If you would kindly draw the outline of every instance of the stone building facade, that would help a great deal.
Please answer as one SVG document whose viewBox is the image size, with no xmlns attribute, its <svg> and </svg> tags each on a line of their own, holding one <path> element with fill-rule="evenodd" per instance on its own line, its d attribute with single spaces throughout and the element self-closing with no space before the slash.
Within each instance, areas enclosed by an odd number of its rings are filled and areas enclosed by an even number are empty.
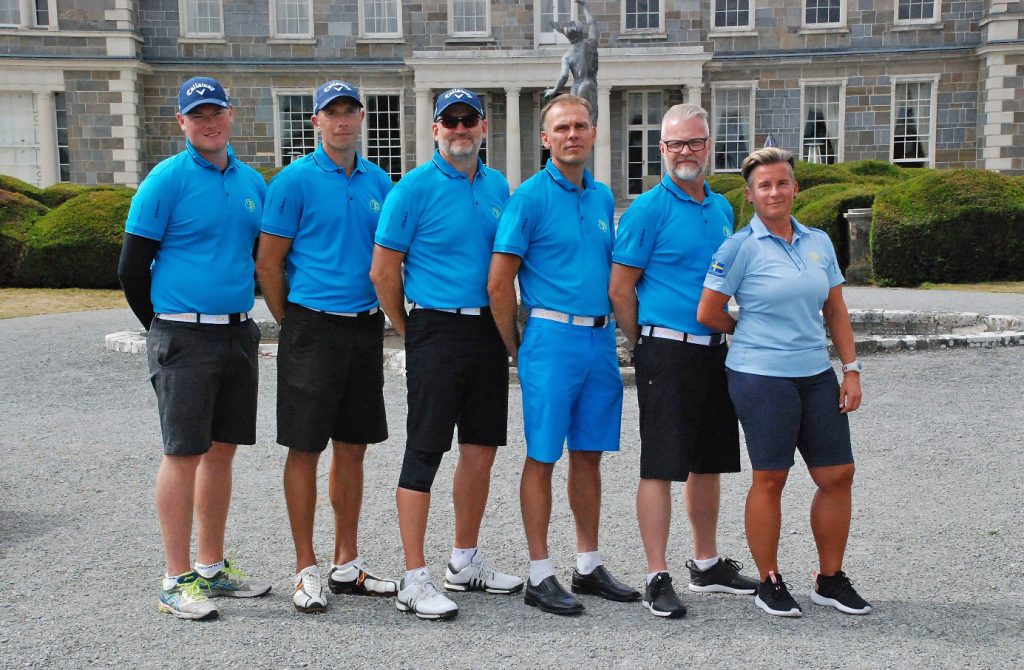
<svg viewBox="0 0 1024 670">
<path fill-rule="evenodd" d="M 561 0 L 0 0 L 0 106 L 8 119 L 0 131 L 0 171 L 43 186 L 59 181 L 137 184 L 154 164 L 183 147 L 173 112 L 179 82 L 198 73 L 219 78 L 229 91 L 236 109 L 234 148 L 239 157 L 256 166 L 282 165 L 316 146 L 310 120 L 313 86 L 332 77 L 359 85 L 368 103 L 362 150 L 397 178 L 433 152 L 430 128 L 433 98 L 440 90 L 461 85 L 483 93 L 490 121 L 486 147 L 486 162 L 506 173 L 514 187 L 541 166 L 544 159 L 538 132 L 541 93 L 556 81 L 565 41 L 552 30 L 552 22 L 577 16 L 575 2 Z M 599 119 L 593 170 L 623 201 L 635 196 L 661 174 L 657 143 L 659 117 L 669 105 L 686 100 L 711 110 L 715 171 L 736 171 L 739 160 L 771 133 L 777 144 L 819 163 L 875 158 L 910 166 L 977 167 L 1024 175 L 1024 6 L 998 0 L 590 0 L 600 30 Z"/>
</svg>

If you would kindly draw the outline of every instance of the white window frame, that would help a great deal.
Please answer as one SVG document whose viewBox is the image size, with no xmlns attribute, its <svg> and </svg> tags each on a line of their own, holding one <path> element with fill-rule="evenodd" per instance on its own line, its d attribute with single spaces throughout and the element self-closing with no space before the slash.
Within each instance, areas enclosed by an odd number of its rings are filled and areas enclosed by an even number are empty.
<svg viewBox="0 0 1024 670">
<path fill-rule="evenodd" d="M 406 171 L 405 116 L 404 112 L 405 106 L 404 89 L 382 89 L 364 89 L 360 91 L 365 104 L 373 96 L 397 96 L 399 100 L 399 135 L 400 141 L 399 168 L 402 176 Z M 364 118 L 362 126 L 360 151 L 363 156 L 370 160 L 368 153 L 369 133 L 368 113 Z"/>
<path fill-rule="evenodd" d="M 559 33 L 545 29 L 542 25 L 542 0 L 534 0 L 534 26 L 535 30 L 534 35 L 534 41 L 535 47 L 555 46 L 559 46 L 568 44 L 568 40 Z M 572 0 L 569 1 L 569 19 L 577 19 L 578 15 L 577 4 Z"/>
<path fill-rule="evenodd" d="M 485 10 L 485 26 L 483 31 L 456 31 L 455 26 L 455 10 L 454 6 L 455 0 L 448 0 L 448 34 L 454 37 L 489 37 L 491 34 L 491 0 L 484 0 Z"/>
<path fill-rule="evenodd" d="M 316 89 L 302 88 L 273 88 L 272 92 L 274 121 L 273 128 L 275 163 L 275 167 L 283 167 L 282 142 L 281 116 L 281 97 L 286 96 L 307 96 L 314 102 Z M 318 130 L 314 127 L 314 140 L 313 151 L 319 144 L 320 138 Z M 311 123 L 310 118 L 306 121 Z"/>
<path fill-rule="evenodd" d="M 837 29 L 845 29 L 847 26 L 848 4 L 848 0 L 840 0 L 839 21 L 827 23 L 809 23 L 806 21 L 807 15 L 807 0 L 801 1 L 801 30 L 806 31 L 824 30 L 829 31 Z"/>
<path fill-rule="evenodd" d="M 308 39 L 313 37 L 313 21 L 314 5 L 312 0 L 305 0 L 308 7 L 308 21 L 305 31 L 296 33 L 282 33 L 277 31 L 277 15 L 278 9 L 277 5 L 280 0 L 269 0 L 270 26 L 271 36 L 275 39 Z"/>
<path fill-rule="evenodd" d="M 358 0 L 359 36 L 364 39 L 393 39 L 402 38 L 403 34 L 403 2 L 400 0 L 387 0 L 395 5 L 397 11 L 396 18 L 396 31 L 392 32 L 368 32 L 366 29 L 366 13 L 365 8 L 366 0 Z"/>
<path fill-rule="evenodd" d="M 900 0 L 894 0 L 894 25 L 901 26 L 930 26 L 939 24 L 941 21 L 941 4 L 940 0 L 931 0 L 933 7 L 933 15 L 931 18 L 913 19 L 900 19 L 899 14 Z"/>
<path fill-rule="evenodd" d="M 844 162 L 845 137 L 846 78 L 823 78 L 821 79 L 800 79 L 800 129 L 799 160 L 806 160 L 803 154 L 804 150 L 805 133 L 807 124 L 806 93 L 806 88 L 838 86 L 839 90 L 838 99 L 837 136 L 836 163 Z"/>
<path fill-rule="evenodd" d="M 717 14 L 716 10 L 716 6 L 719 0 L 712 0 L 710 6 L 709 35 L 714 36 L 719 34 L 742 33 L 748 33 L 754 30 L 754 26 L 756 6 L 756 0 L 748 0 L 748 23 L 736 26 L 720 26 L 715 24 Z"/>
<path fill-rule="evenodd" d="M 47 6 L 48 23 L 44 24 L 38 23 L 37 0 L 17 0 L 17 21 L 13 23 L 0 23 L 0 28 L 7 29 L 27 29 L 34 30 L 43 29 L 54 30 L 58 29 L 57 16 L 56 0 L 47 0 Z"/>
<path fill-rule="evenodd" d="M 940 75 L 891 75 L 890 102 L 890 125 L 889 162 L 898 165 L 906 161 L 896 162 L 895 155 L 895 136 L 897 109 L 896 89 L 898 84 L 919 83 L 929 83 L 931 87 L 930 95 L 929 118 L 928 154 L 925 167 L 935 167 L 935 150 L 937 134 L 937 98 Z"/>
<path fill-rule="evenodd" d="M 748 153 L 753 150 L 756 136 L 756 102 L 757 80 L 747 81 L 729 81 L 713 83 L 711 87 L 711 93 L 712 105 L 710 119 L 711 138 L 714 143 L 713 151 L 709 159 L 709 172 L 736 173 L 740 172 L 740 167 L 732 168 L 715 168 L 716 158 L 720 143 L 718 141 L 718 92 L 726 90 L 749 90 L 748 129 L 747 143 L 748 147 Z"/>
<path fill-rule="evenodd" d="M 620 29 L 622 34 L 665 34 L 665 5 L 667 0 L 657 0 L 659 5 L 658 12 L 658 16 L 659 26 L 655 28 L 627 28 L 627 0 L 620 0 Z M 573 3 L 574 8 L 576 3 Z"/>
<path fill-rule="evenodd" d="M 651 175 L 645 174 L 641 176 L 641 193 L 629 193 L 629 131 L 640 131 L 644 140 L 643 151 L 643 165 L 646 171 L 648 160 L 646 138 L 649 131 L 653 130 L 658 132 L 660 142 L 661 120 L 668 108 L 669 92 L 663 89 L 634 89 L 622 91 L 623 125 L 623 140 L 622 163 L 623 179 L 625 186 L 625 197 L 631 200 L 636 198 L 644 192 L 643 179 Z M 638 125 L 630 124 L 629 113 L 629 95 L 641 94 L 644 104 L 643 122 Z M 662 96 L 662 109 L 659 114 L 657 122 L 652 123 L 647 120 L 650 109 L 647 105 L 648 95 L 656 93 Z M 659 157 L 659 171 L 664 177 L 664 168 Z"/>
<path fill-rule="evenodd" d="M 185 38 L 216 39 L 225 37 L 224 28 L 224 0 L 217 0 L 219 5 L 220 31 L 216 32 L 189 32 L 188 27 L 188 4 L 194 0 L 178 0 L 179 14 L 180 35 Z"/>
</svg>

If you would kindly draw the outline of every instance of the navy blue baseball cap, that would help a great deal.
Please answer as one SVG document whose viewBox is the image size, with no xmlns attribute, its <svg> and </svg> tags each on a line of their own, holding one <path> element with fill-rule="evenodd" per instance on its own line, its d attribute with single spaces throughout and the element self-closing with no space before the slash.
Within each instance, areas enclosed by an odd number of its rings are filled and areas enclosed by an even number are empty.
<svg viewBox="0 0 1024 670">
<path fill-rule="evenodd" d="M 454 88 L 446 91 L 438 96 L 436 100 L 434 114 L 434 119 L 438 120 L 446 109 L 454 104 L 461 103 L 468 105 L 474 109 L 482 118 L 486 118 L 482 103 L 479 97 L 473 92 L 467 89 L 459 88 Z"/>
<path fill-rule="evenodd" d="M 361 107 L 363 106 L 361 101 L 359 92 L 357 88 L 343 81 L 337 80 L 331 80 L 318 87 L 315 95 L 314 114 L 319 112 L 334 100 L 341 97 L 349 98 Z"/>
<path fill-rule="evenodd" d="M 199 105 L 208 104 L 213 104 L 223 108 L 231 107 L 224 87 L 216 80 L 208 77 L 193 77 L 183 83 L 179 90 L 178 97 L 178 111 L 183 114 L 187 113 Z"/>
</svg>

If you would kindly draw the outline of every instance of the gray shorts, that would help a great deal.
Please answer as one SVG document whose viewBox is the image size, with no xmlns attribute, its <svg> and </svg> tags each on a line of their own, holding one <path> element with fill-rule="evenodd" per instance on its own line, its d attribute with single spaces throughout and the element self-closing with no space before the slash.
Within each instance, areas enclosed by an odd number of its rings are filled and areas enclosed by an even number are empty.
<svg viewBox="0 0 1024 670">
<path fill-rule="evenodd" d="M 257 406 L 259 328 L 252 319 L 233 325 L 186 323 L 153 319 L 147 341 L 147 351 L 152 383 L 157 397 L 165 455 L 192 456 L 207 453 L 213 441 L 233 444 L 254 444 Z"/>
</svg>

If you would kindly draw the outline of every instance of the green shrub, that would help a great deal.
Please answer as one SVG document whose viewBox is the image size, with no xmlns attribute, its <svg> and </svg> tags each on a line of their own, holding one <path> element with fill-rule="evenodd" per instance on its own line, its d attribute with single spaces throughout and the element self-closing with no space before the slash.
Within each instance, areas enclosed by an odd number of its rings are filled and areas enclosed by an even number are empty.
<svg viewBox="0 0 1024 670">
<path fill-rule="evenodd" d="M 48 207 L 52 208 L 57 207 L 72 198 L 82 193 L 91 188 L 95 189 L 110 188 L 108 187 L 90 187 L 73 183 L 58 183 L 44 189 L 37 198 L 41 202 Z"/>
<path fill-rule="evenodd" d="M 712 191 L 723 194 L 746 185 L 741 175 L 733 173 L 722 173 L 713 175 L 706 179 Z"/>
<path fill-rule="evenodd" d="M 857 180 L 849 173 L 842 164 L 817 164 L 804 161 L 797 161 L 795 171 L 795 177 L 801 189 L 809 189 L 822 184 L 849 182 Z"/>
<path fill-rule="evenodd" d="M 915 176 L 915 172 L 881 160 L 868 159 L 843 164 L 845 170 L 856 177 L 865 178 L 881 178 L 888 181 L 905 180 Z"/>
<path fill-rule="evenodd" d="M 35 186 L 14 177 L 0 174 L 0 190 L 22 194 L 31 198 L 37 200 L 42 191 Z"/>
<path fill-rule="evenodd" d="M 39 219 L 28 232 L 26 239 L 26 252 L 19 268 L 16 280 L 20 285 L 51 287 L 114 288 L 118 286 L 116 271 L 123 235 L 124 223 L 134 191 L 126 187 L 108 190 L 90 190 L 66 202 Z"/>
<path fill-rule="evenodd" d="M 827 233 L 831 239 L 841 268 L 849 266 L 849 238 L 848 225 L 843 216 L 846 211 L 855 208 L 868 208 L 872 206 L 879 186 L 872 184 L 826 184 L 801 192 L 794 207 L 794 215 L 801 224 L 820 229 Z"/>
<path fill-rule="evenodd" d="M 14 275 L 24 250 L 26 234 L 34 222 L 48 211 L 45 206 L 22 194 L 0 189 L 0 285 L 7 285 Z"/>
<path fill-rule="evenodd" d="M 754 212 L 752 205 L 746 200 L 744 192 L 745 188 L 741 186 L 723 194 L 733 207 L 734 213 L 734 230 L 737 231 L 748 224 Z"/>
<path fill-rule="evenodd" d="M 982 170 L 930 171 L 882 190 L 875 199 L 870 243 L 874 276 L 880 284 L 912 286 L 925 282 L 970 282 L 1024 279 L 1024 181 Z"/>
<path fill-rule="evenodd" d="M 255 168 L 268 184 L 284 167 L 264 166 L 260 166 Z"/>
</svg>

